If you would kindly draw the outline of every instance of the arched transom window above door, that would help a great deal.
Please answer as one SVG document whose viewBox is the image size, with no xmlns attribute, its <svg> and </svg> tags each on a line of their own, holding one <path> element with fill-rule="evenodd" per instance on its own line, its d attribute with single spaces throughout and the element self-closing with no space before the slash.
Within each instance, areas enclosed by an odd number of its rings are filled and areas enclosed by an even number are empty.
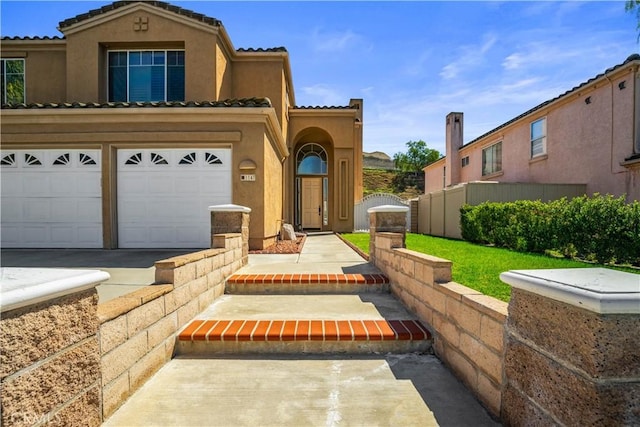
<svg viewBox="0 0 640 427">
<path fill-rule="evenodd" d="M 300 148 L 297 154 L 296 160 L 297 162 L 297 175 L 325 175 L 328 173 L 327 162 L 327 154 L 323 147 L 314 143 L 309 143 Z"/>
</svg>

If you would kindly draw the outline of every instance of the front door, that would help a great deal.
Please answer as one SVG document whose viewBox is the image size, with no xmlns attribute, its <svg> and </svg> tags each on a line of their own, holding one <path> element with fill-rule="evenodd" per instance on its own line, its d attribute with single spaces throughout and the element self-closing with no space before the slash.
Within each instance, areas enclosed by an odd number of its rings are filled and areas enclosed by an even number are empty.
<svg viewBox="0 0 640 427">
<path fill-rule="evenodd" d="M 302 178 L 302 225 L 303 229 L 321 229 L 322 225 L 322 177 L 318 178 Z"/>
</svg>

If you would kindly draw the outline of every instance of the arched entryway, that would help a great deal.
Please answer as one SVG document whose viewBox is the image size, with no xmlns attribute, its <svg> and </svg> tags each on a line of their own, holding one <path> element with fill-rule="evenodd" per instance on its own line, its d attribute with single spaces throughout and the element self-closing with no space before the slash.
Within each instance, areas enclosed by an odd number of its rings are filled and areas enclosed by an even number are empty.
<svg viewBox="0 0 640 427">
<path fill-rule="evenodd" d="M 314 143 L 307 143 L 300 146 L 296 153 L 295 176 L 295 198 L 294 202 L 295 208 L 295 222 L 298 228 L 304 230 L 321 230 L 329 225 L 329 164 L 326 150 L 321 145 Z"/>
</svg>

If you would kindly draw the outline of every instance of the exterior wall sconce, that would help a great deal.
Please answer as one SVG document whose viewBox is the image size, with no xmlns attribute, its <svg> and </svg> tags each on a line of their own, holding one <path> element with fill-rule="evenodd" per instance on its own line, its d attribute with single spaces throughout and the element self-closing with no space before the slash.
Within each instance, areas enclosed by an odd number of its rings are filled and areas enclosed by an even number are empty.
<svg viewBox="0 0 640 427">
<path fill-rule="evenodd" d="M 620 90 L 622 90 L 626 88 L 626 81 L 623 81 L 618 84 L 619 91 Z"/>
<path fill-rule="evenodd" d="M 584 102 L 586 103 L 584 104 L 591 104 L 591 98 L 590 96 L 586 98 L 585 98 Z"/>
</svg>

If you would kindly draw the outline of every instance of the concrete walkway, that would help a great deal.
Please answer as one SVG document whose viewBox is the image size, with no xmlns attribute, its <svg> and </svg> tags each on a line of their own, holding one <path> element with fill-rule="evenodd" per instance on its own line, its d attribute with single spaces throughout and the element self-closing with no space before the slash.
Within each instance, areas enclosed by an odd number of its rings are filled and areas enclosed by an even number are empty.
<svg viewBox="0 0 640 427">
<path fill-rule="evenodd" d="M 284 354 L 182 355 L 173 359 L 158 372 L 114 414 L 105 422 L 104 426 L 296 426 L 499 426 L 469 392 L 433 355 L 417 353 L 399 354 L 300 354 Z M 285 319 L 363 318 L 382 319 L 412 316 L 390 295 L 361 294 L 348 296 L 322 295 L 291 296 L 285 295 L 225 295 L 195 318 L 258 319 L 272 318 Z M 380 273 L 377 269 L 369 264 L 334 235 L 308 235 L 301 255 L 249 255 L 249 264 L 236 273 L 243 274 L 317 273 L 353 274 Z"/>
<path fill-rule="evenodd" d="M 358 254 L 350 248 L 334 234 L 320 233 L 307 236 L 301 254 L 284 255 L 250 254 L 248 264 L 237 273 L 250 274 L 273 273 L 335 273 L 354 274 L 381 273 L 378 269 L 370 264 Z"/>
</svg>

